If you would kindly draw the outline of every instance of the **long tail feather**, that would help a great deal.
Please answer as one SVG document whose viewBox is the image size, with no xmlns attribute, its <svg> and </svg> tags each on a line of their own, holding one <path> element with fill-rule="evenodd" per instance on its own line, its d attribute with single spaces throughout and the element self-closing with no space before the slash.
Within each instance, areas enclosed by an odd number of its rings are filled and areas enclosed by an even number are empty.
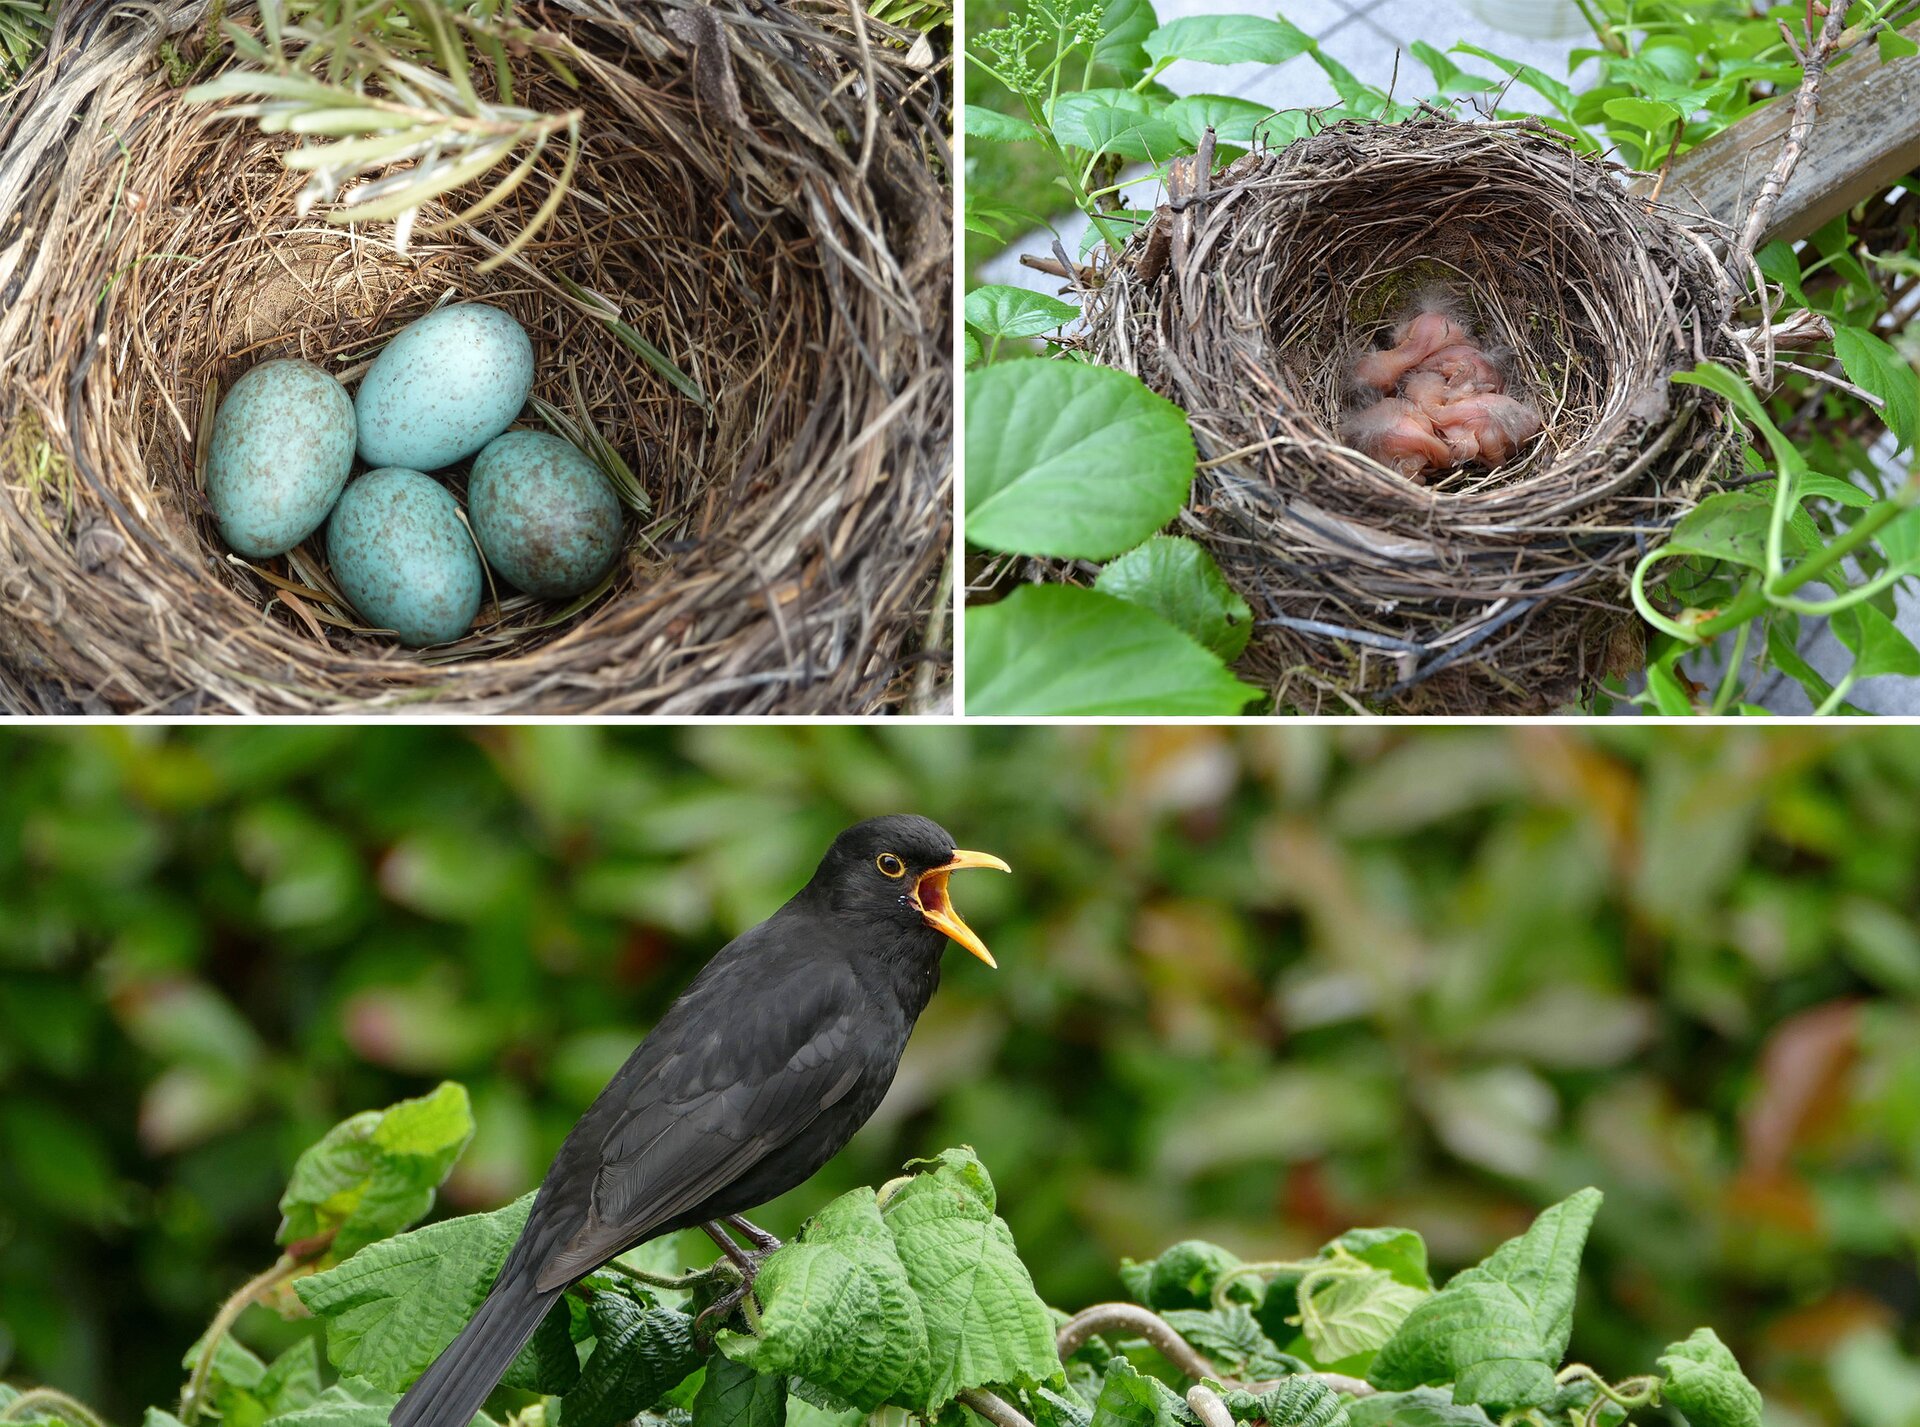
<svg viewBox="0 0 1920 1427">
<path fill-rule="evenodd" d="M 470 1322 L 404 1394 L 390 1416 L 391 1427 L 466 1427 L 563 1290 L 541 1292 L 532 1286 L 530 1274 L 505 1273 Z"/>
</svg>

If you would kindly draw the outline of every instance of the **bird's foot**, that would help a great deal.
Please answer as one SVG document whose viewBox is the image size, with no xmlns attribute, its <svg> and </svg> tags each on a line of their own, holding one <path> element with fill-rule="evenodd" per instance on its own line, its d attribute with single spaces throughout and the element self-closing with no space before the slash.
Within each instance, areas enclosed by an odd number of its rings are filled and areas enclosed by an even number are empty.
<svg viewBox="0 0 1920 1427">
<path fill-rule="evenodd" d="M 727 1217 L 725 1223 L 743 1236 L 762 1254 L 769 1253 L 782 1247 L 782 1241 L 774 1235 L 758 1228 L 742 1215 L 732 1215 Z"/>
<path fill-rule="evenodd" d="M 760 1266 L 780 1245 L 780 1240 L 733 1215 L 728 1221 L 757 1245 L 753 1250 L 742 1250 L 718 1223 L 710 1222 L 702 1226 L 722 1249 L 736 1283 L 697 1314 L 694 1327 L 696 1337 L 704 1333 L 704 1326 L 710 1318 L 715 1329 L 724 1324 L 736 1309 L 743 1312 L 751 1325 L 757 1317 L 758 1305 L 751 1295 Z"/>
</svg>

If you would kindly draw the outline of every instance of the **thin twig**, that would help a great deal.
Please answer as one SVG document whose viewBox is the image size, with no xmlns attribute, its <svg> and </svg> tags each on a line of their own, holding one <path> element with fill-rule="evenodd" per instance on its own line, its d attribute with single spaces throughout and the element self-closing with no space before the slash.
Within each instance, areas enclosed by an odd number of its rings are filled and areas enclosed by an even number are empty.
<svg viewBox="0 0 1920 1427">
<path fill-rule="evenodd" d="M 193 1427 L 199 1416 L 219 1345 L 244 1311 L 263 1293 L 292 1274 L 300 1263 L 290 1256 L 283 1256 L 271 1267 L 252 1278 L 223 1303 L 203 1337 L 200 1351 L 180 1402 L 180 1419 L 188 1427 Z"/>
<path fill-rule="evenodd" d="M 1782 148 L 1749 211 L 1734 251 L 1731 266 L 1741 269 L 1759 245 L 1760 238 L 1802 155 L 1815 118 L 1820 83 L 1839 45 L 1848 5 L 1835 0 L 1828 11 L 1819 36 L 1801 57 L 1804 76 L 1796 93 L 1793 114 Z M 1800 49 L 1782 23 L 1789 46 L 1798 54 Z"/>
<path fill-rule="evenodd" d="M 1082 1309 L 1058 1329 L 1055 1348 L 1062 1359 L 1069 1357 L 1095 1335 L 1123 1333 L 1142 1337 L 1186 1377 L 1211 1380 L 1256 1394 L 1272 1390 L 1280 1380 L 1245 1383 L 1224 1376 L 1167 1321 L 1149 1309 L 1131 1303 L 1109 1302 Z M 1298 1375 L 1314 1377 L 1333 1390 L 1357 1397 L 1373 1395 L 1375 1388 L 1359 1379 L 1339 1373 L 1318 1372 Z"/>
<path fill-rule="evenodd" d="M 36 1414 L 40 1409 L 49 1408 L 72 1419 L 77 1427 L 105 1427 L 104 1420 L 83 1402 L 55 1388 L 39 1387 L 23 1392 L 0 1411 L 0 1422 L 23 1422 Z"/>
</svg>

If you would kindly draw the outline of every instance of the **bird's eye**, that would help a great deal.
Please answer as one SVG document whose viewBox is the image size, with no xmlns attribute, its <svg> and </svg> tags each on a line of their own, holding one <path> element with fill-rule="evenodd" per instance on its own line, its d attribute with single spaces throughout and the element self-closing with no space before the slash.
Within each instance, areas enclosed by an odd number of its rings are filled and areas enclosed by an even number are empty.
<svg viewBox="0 0 1920 1427">
<path fill-rule="evenodd" d="M 891 853 L 881 853 L 876 860 L 876 866 L 885 876 L 896 879 L 905 875 L 905 866 L 901 859 Z"/>
</svg>

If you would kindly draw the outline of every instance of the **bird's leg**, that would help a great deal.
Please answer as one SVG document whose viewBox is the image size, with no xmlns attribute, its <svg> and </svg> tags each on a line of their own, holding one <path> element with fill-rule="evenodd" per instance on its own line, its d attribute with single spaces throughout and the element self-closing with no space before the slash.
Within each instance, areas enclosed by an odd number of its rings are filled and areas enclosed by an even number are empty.
<svg viewBox="0 0 1920 1427">
<path fill-rule="evenodd" d="M 780 1246 L 780 1241 L 737 1216 L 730 1216 L 726 1222 L 735 1224 L 757 1247 L 752 1251 L 742 1250 L 718 1221 L 708 1221 L 701 1226 L 718 1245 L 740 1276 L 740 1282 L 702 1310 L 695 1320 L 695 1331 L 710 1317 L 722 1325 L 735 1309 L 748 1301 L 760 1265 L 771 1252 Z"/>
<path fill-rule="evenodd" d="M 758 1252 L 767 1253 L 782 1248 L 782 1241 L 777 1237 L 759 1228 L 746 1219 L 744 1215 L 729 1215 L 724 1222 L 749 1240 Z"/>
</svg>

